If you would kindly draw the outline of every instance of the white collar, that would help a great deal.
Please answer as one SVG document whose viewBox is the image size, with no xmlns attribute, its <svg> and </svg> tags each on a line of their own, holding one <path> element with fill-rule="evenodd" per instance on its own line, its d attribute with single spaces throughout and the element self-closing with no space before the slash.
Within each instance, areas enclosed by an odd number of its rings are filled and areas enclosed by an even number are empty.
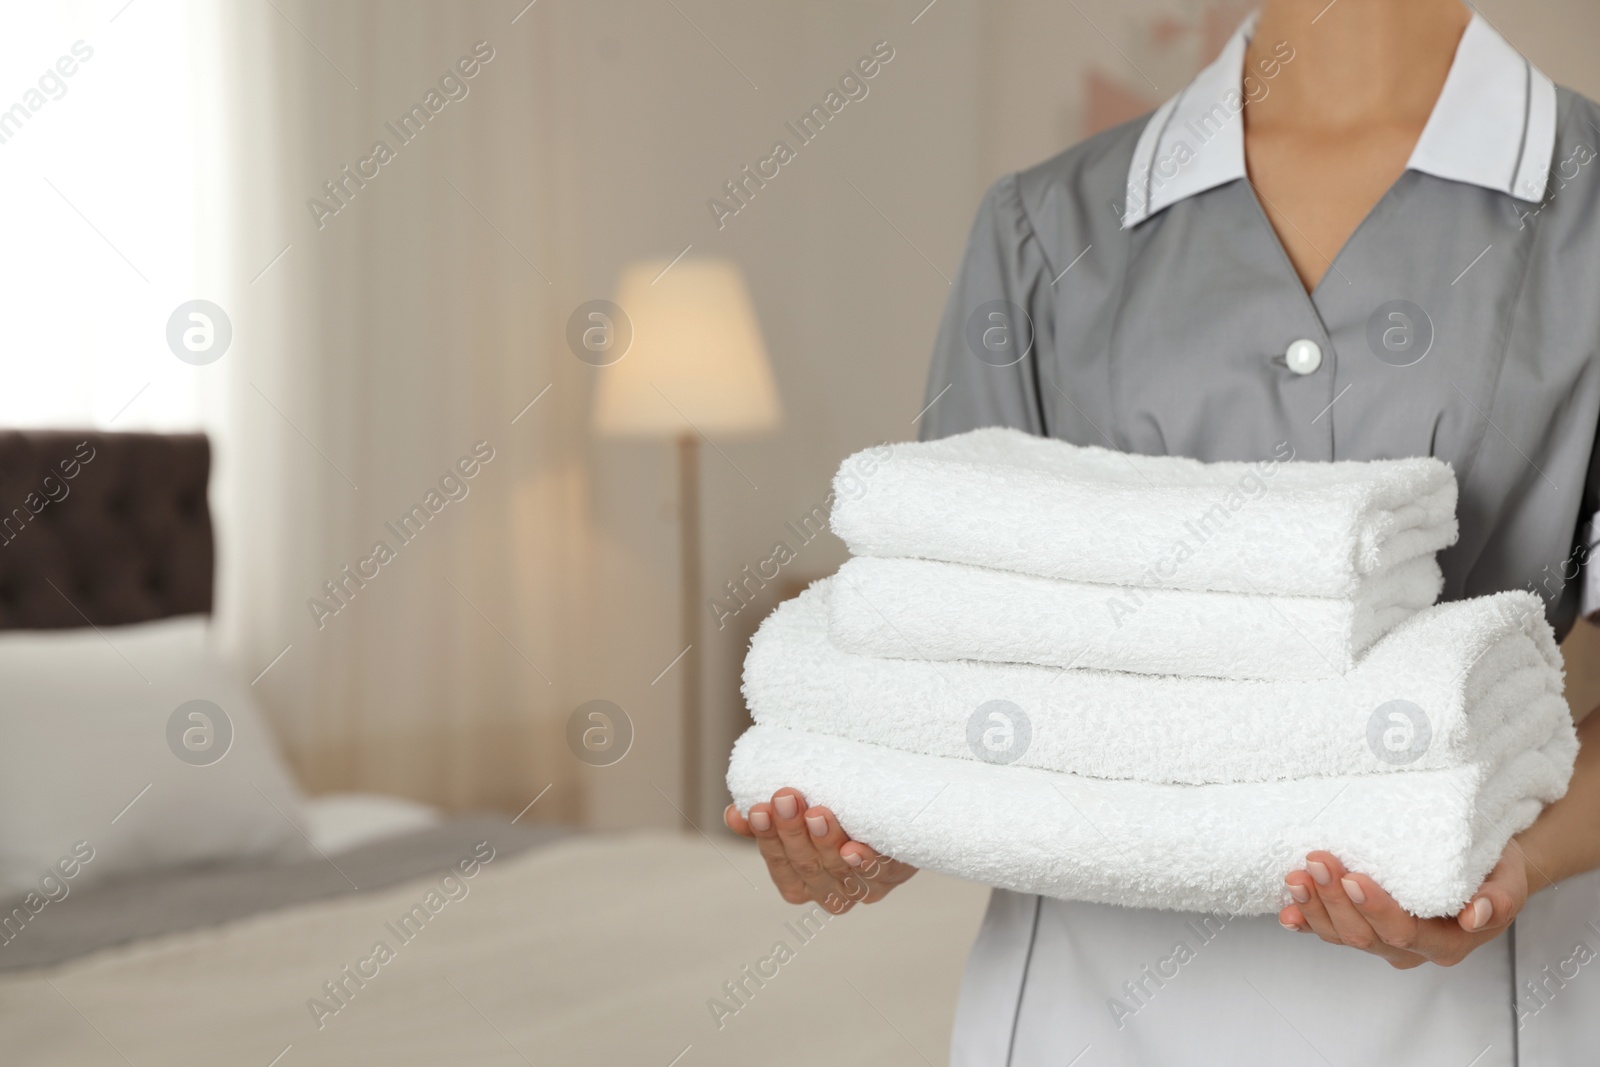
<svg viewBox="0 0 1600 1067">
<path fill-rule="evenodd" d="M 1543 200 L 1555 144 L 1556 94 L 1552 81 L 1525 59 L 1475 12 L 1459 43 L 1442 90 L 1406 168 L 1499 191 L 1531 203 Z M 1124 230 L 1192 195 L 1246 177 L 1242 113 L 1247 98 L 1241 87 L 1246 47 L 1255 28 L 1256 15 L 1249 16 L 1216 58 L 1182 91 L 1153 112 L 1136 145 L 1129 170 L 1123 218 Z M 1270 87 L 1270 81 L 1255 71 L 1251 83 Z"/>
</svg>

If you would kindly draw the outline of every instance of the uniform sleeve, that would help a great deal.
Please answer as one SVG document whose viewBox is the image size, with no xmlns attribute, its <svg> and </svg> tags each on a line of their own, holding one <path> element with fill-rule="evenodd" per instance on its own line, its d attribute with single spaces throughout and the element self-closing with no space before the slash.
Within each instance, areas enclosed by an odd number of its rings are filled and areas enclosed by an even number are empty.
<svg viewBox="0 0 1600 1067">
<path fill-rule="evenodd" d="M 1045 436 L 1050 432 L 1040 391 L 1039 358 L 1055 350 L 1053 272 L 1023 206 L 1016 174 L 994 183 L 981 203 L 943 313 L 933 353 L 924 401 L 928 406 L 920 421 L 920 435 L 925 441 L 988 426 L 1006 426 Z"/>
<path fill-rule="evenodd" d="M 1580 502 L 1578 521 L 1571 554 L 1559 570 L 1552 574 L 1549 567 L 1540 577 L 1541 592 L 1554 582 L 1559 587 L 1566 585 L 1553 621 L 1558 637 L 1564 637 L 1576 616 L 1582 616 L 1592 622 L 1600 623 L 1600 562 L 1594 558 L 1600 546 L 1600 433 L 1597 433 Z"/>
</svg>

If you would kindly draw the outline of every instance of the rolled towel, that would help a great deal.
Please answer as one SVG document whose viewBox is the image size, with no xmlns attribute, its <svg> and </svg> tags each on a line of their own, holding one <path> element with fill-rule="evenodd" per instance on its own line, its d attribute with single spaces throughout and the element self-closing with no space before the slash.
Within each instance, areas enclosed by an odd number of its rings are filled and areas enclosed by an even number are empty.
<svg viewBox="0 0 1600 1067">
<path fill-rule="evenodd" d="M 831 526 L 856 555 L 913 557 L 963 563 L 1058 578 L 1130 586 L 1337 597 L 1357 595 L 1362 577 L 1455 543 L 1456 482 L 1449 466 L 1433 458 L 1356 462 L 1291 462 L 1289 454 L 1258 462 L 1204 463 L 1187 458 L 1139 456 L 1041 438 L 1010 429 L 989 428 L 930 442 L 896 444 L 885 458 L 881 448 L 846 459 L 836 479 Z"/>
<path fill-rule="evenodd" d="M 963 659 L 1243 679 L 1312 679 L 1345 673 L 1371 644 L 1401 622 L 1436 601 L 1444 580 L 1435 559 L 1427 554 L 1361 578 L 1355 596 L 1335 598 L 1167 589 L 1134 589 L 919 559 L 863 556 L 845 562 L 832 589 L 830 633 L 835 643 L 850 652 L 883 657 L 938 660 Z"/>
<path fill-rule="evenodd" d="M 1490 766 L 1541 740 L 1571 715 L 1563 698 L 1562 658 L 1536 595 L 1517 591 L 1439 605 L 1413 617 L 1375 644 L 1356 667 L 1342 677 L 1305 681 L 1242 681 L 991 663 L 884 659 L 842 652 L 828 637 L 829 600 L 842 586 L 827 578 L 775 609 L 755 634 L 744 667 L 743 693 L 756 722 L 826 734 L 927 755 L 975 758 L 1103 778 L 1185 783 L 1229 782 L 1456 767 L 1475 760 Z"/>
<path fill-rule="evenodd" d="M 1283 879 L 1311 850 L 1328 849 L 1352 870 L 1368 874 L 1412 914 L 1427 917 L 1454 915 L 1465 905 L 1514 834 L 1531 824 L 1544 805 L 1564 794 L 1578 746 L 1570 717 L 1556 727 L 1540 747 L 1524 750 L 1492 774 L 1477 764 L 1446 770 L 1200 786 L 1105 781 L 1033 769 L 915 754 L 813 733 L 756 724 L 736 743 L 727 778 L 734 802 L 744 812 L 782 787 L 795 787 L 813 804 L 829 807 L 849 836 L 908 863 L 1008 889 L 1069 899 L 1147 908 L 1249 915 L 1271 913 L 1286 903 Z"/>
</svg>

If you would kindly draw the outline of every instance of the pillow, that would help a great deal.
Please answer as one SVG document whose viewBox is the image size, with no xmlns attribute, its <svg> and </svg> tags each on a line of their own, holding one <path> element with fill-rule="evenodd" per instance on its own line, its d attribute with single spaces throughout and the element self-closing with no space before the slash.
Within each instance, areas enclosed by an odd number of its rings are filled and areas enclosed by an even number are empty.
<svg viewBox="0 0 1600 1067">
<path fill-rule="evenodd" d="M 166 866 L 244 858 L 300 858 L 308 854 L 301 794 L 275 750 L 251 691 L 213 652 L 206 618 L 193 616 L 125 626 L 48 631 L 0 631 L 0 899 L 37 894 L 51 900 L 113 876 Z"/>
</svg>

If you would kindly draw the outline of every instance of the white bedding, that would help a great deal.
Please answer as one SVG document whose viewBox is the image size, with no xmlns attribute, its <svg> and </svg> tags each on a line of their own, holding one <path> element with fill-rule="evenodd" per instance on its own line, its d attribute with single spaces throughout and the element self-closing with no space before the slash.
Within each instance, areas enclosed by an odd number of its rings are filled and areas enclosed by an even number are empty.
<svg viewBox="0 0 1600 1067">
<path fill-rule="evenodd" d="M 437 877 L 379 893 L 310 905 L 115 950 L 55 968 L 0 977 L 0 1045 L 6 1062 L 70 1067 L 120 1063 L 207 1067 L 220 1063 L 287 1066 L 364 1064 L 405 1065 L 649 1064 L 687 1067 L 709 1065 L 942 1064 L 960 968 L 978 925 L 987 889 L 924 872 L 882 903 L 827 922 L 804 943 L 787 925 L 806 913 L 779 900 L 752 845 L 718 835 L 715 847 L 699 837 L 638 834 L 580 837 L 523 855 L 492 860 L 403 945 L 386 926 L 424 899 Z M 400 947 L 319 1031 L 307 1002 L 344 968 L 368 957 L 380 938 Z M 781 939 L 794 954 L 719 1030 L 707 1003 L 746 966 L 770 956 Z"/>
<path fill-rule="evenodd" d="M 401 797 L 384 794 L 358 793 L 335 793 L 306 798 L 303 805 L 307 836 L 314 848 L 326 854 L 335 854 L 362 845 L 437 825 L 442 821 L 439 809 Z"/>
</svg>

